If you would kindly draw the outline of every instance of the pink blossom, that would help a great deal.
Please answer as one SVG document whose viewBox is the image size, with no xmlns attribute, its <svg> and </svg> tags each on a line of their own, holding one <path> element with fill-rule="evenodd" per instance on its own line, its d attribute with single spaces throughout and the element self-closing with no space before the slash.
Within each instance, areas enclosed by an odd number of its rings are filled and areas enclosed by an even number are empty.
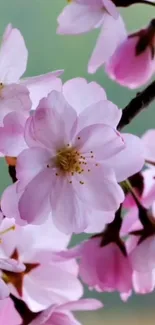
<svg viewBox="0 0 155 325">
<path fill-rule="evenodd" d="M 86 101 L 81 108 L 81 114 L 79 114 L 70 106 L 61 93 L 53 91 L 47 98 L 42 100 L 35 113 L 28 121 L 25 133 L 25 139 L 29 148 L 22 152 L 17 161 L 17 175 L 18 181 L 16 189 L 19 197 L 19 211 L 20 217 L 30 223 L 42 223 L 51 211 L 54 223 L 63 231 L 68 232 L 80 232 L 89 227 L 90 211 L 95 210 L 91 214 L 94 219 L 95 213 L 100 215 L 104 212 L 109 212 L 112 216 L 112 211 L 116 211 L 124 197 L 122 190 L 116 181 L 121 181 L 142 168 L 143 162 L 143 151 L 140 140 L 136 137 L 131 135 L 120 135 L 115 129 L 121 115 L 121 111 L 114 105 L 105 99 L 94 103 L 94 99 L 91 92 L 89 100 L 89 107 L 85 108 Z M 73 79 L 73 86 L 71 82 L 68 85 L 68 90 L 73 91 L 69 95 L 66 84 L 63 90 L 69 102 L 73 101 L 72 97 L 75 93 L 74 85 L 78 82 Z M 6 194 L 2 198 L 2 208 L 7 205 L 12 204 L 11 196 Z M 97 85 L 93 83 L 84 88 L 92 88 L 96 89 Z M 84 95 L 82 93 L 81 98 L 81 107 Z M 137 148 L 133 151 L 133 147 Z M 28 206 L 26 202 L 30 202 Z"/>
<path fill-rule="evenodd" d="M 95 299 L 83 299 L 76 301 L 67 303 L 62 305 L 57 305 L 50 307 L 46 310 L 41 313 L 36 319 L 29 324 L 30 325 L 51 325 L 55 324 L 60 325 L 66 325 L 64 324 L 71 325 L 80 325 L 80 323 L 76 320 L 71 312 L 71 311 L 75 311 L 96 310 L 103 307 L 103 304 L 99 301 Z"/>
<path fill-rule="evenodd" d="M 132 269 L 128 258 L 116 243 L 112 242 L 104 246 L 101 245 L 101 240 L 100 236 L 90 239 L 76 247 L 72 249 L 67 252 L 62 252 L 62 256 L 66 257 L 71 258 L 75 257 L 80 259 L 79 266 L 79 274 L 84 283 L 85 283 L 91 288 L 93 288 L 100 292 L 109 291 L 117 291 L 122 294 L 129 294 L 132 288 Z"/>
<path fill-rule="evenodd" d="M 146 83 L 150 79 L 154 72 L 154 38 L 155 34 L 154 29 L 154 21 L 153 19 L 149 26 L 145 29 L 139 31 L 130 35 L 119 45 L 107 64 L 106 66 L 106 70 L 109 76 L 120 84 L 127 87 L 131 88 L 131 89 L 139 87 Z"/>
<path fill-rule="evenodd" d="M 14 306 L 13 301 L 9 298 L 3 299 L 5 300 L 0 301 L 0 322 L 1 324 L 12 325 L 20 325 L 22 324 L 22 320 L 20 316 L 16 310 Z"/>
<path fill-rule="evenodd" d="M 88 67 L 88 71 L 91 73 L 97 72 L 95 71 L 108 60 L 114 52 L 116 48 L 126 36 L 126 32 L 124 24 L 122 18 L 120 17 L 115 5 L 112 0 L 90 0 L 92 1 L 84 0 L 75 0 L 66 6 L 58 18 L 58 23 L 59 25 L 57 31 L 60 34 L 78 34 L 85 33 L 89 31 L 100 27 L 101 31 L 94 50 L 89 62 Z"/>
<path fill-rule="evenodd" d="M 14 231 L 5 232 L 0 249 L 0 253 L 6 258 L 14 258 L 16 263 L 23 263 L 25 270 L 19 275 L 4 271 L 10 271 L 11 269 L 2 266 L 2 277 L 7 283 L 6 287 L 16 297 L 23 300 L 34 313 L 45 309 L 54 304 L 60 304 L 65 303 L 71 300 L 76 300 L 80 298 L 83 292 L 82 286 L 80 282 L 77 278 L 78 272 L 78 267 L 74 259 L 70 261 L 60 258 L 57 252 L 65 248 L 69 241 L 70 237 L 59 232 L 52 223 L 51 218 L 41 226 L 23 226 L 25 227 L 16 226 Z M 1 225 L 1 230 L 14 224 L 14 220 L 5 218 Z"/>
</svg>

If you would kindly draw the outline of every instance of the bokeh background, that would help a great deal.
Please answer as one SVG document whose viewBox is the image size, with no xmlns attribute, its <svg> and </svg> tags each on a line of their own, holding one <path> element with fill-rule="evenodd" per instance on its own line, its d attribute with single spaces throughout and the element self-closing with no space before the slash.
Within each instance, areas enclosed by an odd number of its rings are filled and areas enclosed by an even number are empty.
<svg viewBox="0 0 155 325">
<path fill-rule="evenodd" d="M 56 20 L 58 15 L 66 4 L 66 0 L 0 0 L 0 35 L 1 37 L 6 26 L 10 22 L 16 27 L 20 29 L 25 39 L 26 44 L 29 51 L 29 57 L 27 70 L 25 76 L 32 76 L 58 69 L 64 69 L 63 81 L 78 76 L 84 77 L 91 81 L 94 80 L 101 84 L 105 89 L 110 100 L 117 104 L 122 109 L 136 93 L 136 92 L 121 87 L 107 78 L 102 68 L 94 75 L 87 75 L 87 65 L 89 57 L 94 46 L 98 31 L 94 31 L 88 34 L 71 37 L 72 36 L 62 36 L 56 35 Z M 118 294 L 97 294 L 86 291 L 86 295 L 93 297 L 97 297 L 103 300 L 105 306 L 104 311 L 78 314 L 78 318 L 82 321 L 84 325 L 98 325 L 100 324 L 113 325 L 131 324 L 136 325 L 142 324 L 153 325 L 155 322 L 155 294 L 151 294 L 146 296 L 132 296 L 126 304 L 122 303 Z M 136 5 L 121 11 L 126 23 L 127 28 L 130 32 L 147 24 L 155 15 L 155 9 L 146 5 Z M 146 129 L 155 127 L 155 102 L 149 109 L 136 118 L 128 128 L 128 131 L 141 135 Z M 10 182 L 5 163 L 2 159 L 0 162 L 0 189 L 1 193 Z M 81 237 L 78 236 L 74 237 L 74 243 L 79 241 Z"/>
</svg>

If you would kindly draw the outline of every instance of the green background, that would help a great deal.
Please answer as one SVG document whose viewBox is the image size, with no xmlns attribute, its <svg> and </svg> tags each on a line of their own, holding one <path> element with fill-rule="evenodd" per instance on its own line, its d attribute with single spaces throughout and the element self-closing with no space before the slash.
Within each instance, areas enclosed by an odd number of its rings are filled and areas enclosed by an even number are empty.
<svg viewBox="0 0 155 325">
<path fill-rule="evenodd" d="M 99 82 L 105 89 L 109 98 L 122 109 L 137 92 L 122 88 L 107 78 L 102 68 L 94 75 L 87 75 L 87 65 L 89 57 L 94 46 L 98 31 L 94 31 L 88 34 L 71 37 L 72 36 L 62 36 L 56 35 L 56 18 L 66 4 L 66 0 L 0 0 L 0 34 L 1 37 L 6 26 L 10 22 L 22 32 L 29 52 L 29 57 L 27 70 L 25 76 L 31 76 L 40 74 L 57 69 L 65 69 L 63 80 L 79 76 Z M 141 324 L 153 324 L 154 312 L 154 295 L 141 296 L 137 297 L 132 296 L 127 304 L 123 304 L 120 300 L 117 294 L 101 294 L 96 296 L 103 300 L 105 304 L 105 311 L 89 314 L 86 313 L 86 316 L 80 315 L 80 319 L 83 319 L 83 324 L 97 324 L 101 323 L 110 324 L 127 324 L 132 323 L 136 325 Z M 141 27 L 147 24 L 155 16 L 155 9 L 145 5 L 136 5 L 121 11 L 126 23 L 127 27 L 130 31 Z M 155 103 L 149 109 L 134 120 L 128 129 L 129 131 L 140 135 L 148 128 L 155 128 Z M 5 163 L 2 159 L 0 162 L 0 191 L 2 192 L 5 187 L 10 181 Z M 95 296 L 94 292 L 90 292 L 88 296 Z M 73 240 L 78 241 L 78 236 Z"/>
</svg>

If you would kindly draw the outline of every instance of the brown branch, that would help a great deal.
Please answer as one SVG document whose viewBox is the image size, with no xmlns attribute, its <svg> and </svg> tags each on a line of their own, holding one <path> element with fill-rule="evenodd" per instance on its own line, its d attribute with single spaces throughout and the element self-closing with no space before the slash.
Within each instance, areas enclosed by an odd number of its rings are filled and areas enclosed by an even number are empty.
<svg viewBox="0 0 155 325">
<path fill-rule="evenodd" d="M 148 87 L 141 92 L 137 94 L 137 96 L 131 100 L 129 104 L 123 109 L 122 117 L 119 123 L 118 128 L 120 130 L 130 123 L 139 113 L 145 109 L 147 109 L 149 105 L 154 99 L 155 101 L 155 81 L 153 81 Z"/>
<path fill-rule="evenodd" d="M 15 166 L 13 166 L 9 165 L 8 167 L 8 171 L 13 183 L 15 183 L 17 181 L 16 174 L 16 170 Z"/>
</svg>

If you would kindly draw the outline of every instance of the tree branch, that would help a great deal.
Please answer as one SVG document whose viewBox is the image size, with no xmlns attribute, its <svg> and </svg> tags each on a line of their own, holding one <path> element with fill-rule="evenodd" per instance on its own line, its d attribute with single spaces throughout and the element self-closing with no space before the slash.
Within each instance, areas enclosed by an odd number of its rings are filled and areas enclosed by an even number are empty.
<svg viewBox="0 0 155 325">
<path fill-rule="evenodd" d="M 129 104 L 123 109 L 122 116 L 118 126 L 118 130 L 120 130 L 130 123 L 140 112 L 147 108 L 152 101 L 155 100 L 155 81 L 153 81 L 148 87 L 141 92 L 137 94 L 137 96 L 131 100 Z"/>
</svg>

